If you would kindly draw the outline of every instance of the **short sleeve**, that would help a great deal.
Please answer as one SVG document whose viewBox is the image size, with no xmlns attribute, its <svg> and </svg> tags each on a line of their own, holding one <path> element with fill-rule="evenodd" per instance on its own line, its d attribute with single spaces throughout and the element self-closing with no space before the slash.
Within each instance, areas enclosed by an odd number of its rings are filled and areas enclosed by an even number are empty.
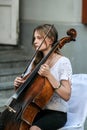
<svg viewBox="0 0 87 130">
<path fill-rule="evenodd" d="M 72 67 L 69 59 L 65 57 L 61 60 L 60 64 L 59 77 L 60 80 L 68 80 L 68 78 L 71 82 L 72 78 Z"/>
</svg>

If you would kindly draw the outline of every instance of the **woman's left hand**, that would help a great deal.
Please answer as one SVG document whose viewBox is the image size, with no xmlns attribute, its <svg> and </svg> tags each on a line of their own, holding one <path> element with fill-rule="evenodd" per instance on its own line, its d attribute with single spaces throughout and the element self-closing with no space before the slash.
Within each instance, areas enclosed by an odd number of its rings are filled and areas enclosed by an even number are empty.
<svg viewBox="0 0 87 130">
<path fill-rule="evenodd" d="M 49 65 L 45 64 L 43 64 L 42 66 L 41 64 L 40 70 L 39 68 L 38 74 L 45 77 L 48 77 L 49 73 L 50 75 L 50 70 Z"/>
</svg>

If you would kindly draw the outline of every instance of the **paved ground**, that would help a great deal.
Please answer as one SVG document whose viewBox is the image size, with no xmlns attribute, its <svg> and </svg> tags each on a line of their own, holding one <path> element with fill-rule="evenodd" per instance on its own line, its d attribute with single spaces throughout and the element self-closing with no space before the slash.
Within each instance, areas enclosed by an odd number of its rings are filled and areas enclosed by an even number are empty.
<svg viewBox="0 0 87 130">
<path fill-rule="evenodd" d="M 10 90 L 9 92 L 9 90 L 3 91 L 0 90 L 0 111 L 3 111 L 4 107 L 4 105 L 6 105 L 8 100 L 12 95 L 14 92 L 14 90 Z M 87 130 L 87 121 L 86 119 L 85 126 L 85 130 Z"/>
</svg>

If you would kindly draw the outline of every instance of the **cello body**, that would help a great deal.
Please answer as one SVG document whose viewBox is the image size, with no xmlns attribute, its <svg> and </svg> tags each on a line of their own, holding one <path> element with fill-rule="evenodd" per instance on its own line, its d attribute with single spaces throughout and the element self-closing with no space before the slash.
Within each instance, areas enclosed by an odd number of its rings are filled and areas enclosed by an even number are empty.
<svg viewBox="0 0 87 130">
<path fill-rule="evenodd" d="M 4 121 L 4 123 L 3 121 L 4 126 L 3 130 L 27 130 L 27 129 L 29 130 L 29 128 L 32 124 L 32 121 L 33 123 L 35 117 L 40 110 L 44 108 L 45 104 L 47 104 L 53 94 L 54 91 L 52 87 L 51 86 L 51 85 L 46 78 L 42 78 L 42 77 L 38 75 L 35 80 L 33 84 L 24 91 L 23 92 L 17 100 L 13 99 L 9 106 L 9 107 L 6 108 L 1 115 L 1 118 L 0 119 Z M 40 82 L 37 81 L 40 80 Z M 32 90 L 33 88 L 33 92 Z M 39 89 L 39 93 L 38 91 Z M 44 94 L 45 92 L 45 96 Z"/>
<path fill-rule="evenodd" d="M 65 43 L 69 43 L 71 41 L 75 41 L 76 33 L 77 32 L 73 29 L 71 29 L 66 33 L 70 36 L 62 38 L 59 42 L 55 43 L 55 44 L 52 49 L 45 58 L 44 57 L 38 65 L 37 65 L 35 69 L 30 75 L 26 76 L 26 80 L 24 84 L 17 89 L 15 93 L 11 98 L 10 104 L 6 105 L 6 109 L 1 113 L 0 118 L 0 126 L 2 126 L 2 128 L 0 128 L 0 130 L 29 130 L 29 129 L 33 122 L 35 118 L 35 117 L 40 110 L 44 108 L 51 98 L 54 92 L 54 90 L 49 81 L 44 77 L 39 76 L 38 73 L 37 73 L 40 67 L 47 59 L 50 55 L 54 51 L 58 48 L 62 48 L 62 47 Z"/>
</svg>

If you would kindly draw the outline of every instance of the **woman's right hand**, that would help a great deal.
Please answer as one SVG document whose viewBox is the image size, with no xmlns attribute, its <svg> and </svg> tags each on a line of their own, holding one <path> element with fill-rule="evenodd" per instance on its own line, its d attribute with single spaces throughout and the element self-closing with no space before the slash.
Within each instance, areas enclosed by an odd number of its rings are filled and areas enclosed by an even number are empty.
<svg viewBox="0 0 87 130">
<path fill-rule="evenodd" d="M 20 77 L 16 77 L 14 81 L 14 86 L 16 91 L 25 81 L 24 79 Z"/>
</svg>

